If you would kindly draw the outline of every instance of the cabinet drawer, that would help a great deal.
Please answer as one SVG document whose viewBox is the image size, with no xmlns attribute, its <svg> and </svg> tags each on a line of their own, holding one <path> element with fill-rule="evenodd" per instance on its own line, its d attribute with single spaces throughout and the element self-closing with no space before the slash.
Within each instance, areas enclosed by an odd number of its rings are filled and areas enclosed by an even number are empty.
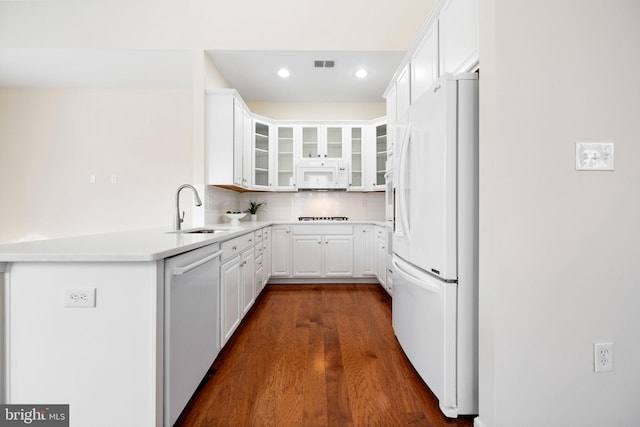
<svg viewBox="0 0 640 427">
<path fill-rule="evenodd" d="M 341 224 L 312 224 L 310 225 L 293 225 L 291 229 L 294 235 L 333 235 L 337 234 L 342 235 L 349 235 L 353 234 L 353 225 Z"/>
<path fill-rule="evenodd" d="M 253 232 L 252 232 L 227 241 L 221 242 L 221 249 L 223 250 L 222 259 L 223 261 L 236 255 L 248 248 L 254 246 L 255 237 Z"/>
<path fill-rule="evenodd" d="M 258 229 L 260 230 L 255 231 L 255 240 L 256 242 L 260 242 L 263 238 L 263 229 Z"/>
</svg>

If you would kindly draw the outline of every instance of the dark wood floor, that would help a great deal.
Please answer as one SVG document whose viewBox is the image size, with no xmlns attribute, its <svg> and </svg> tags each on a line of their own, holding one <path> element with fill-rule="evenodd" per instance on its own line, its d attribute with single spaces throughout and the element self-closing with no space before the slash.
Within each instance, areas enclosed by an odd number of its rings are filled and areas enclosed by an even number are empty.
<svg viewBox="0 0 640 427">
<path fill-rule="evenodd" d="M 436 399 L 419 378 L 400 349 L 392 330 L 390 300 L 378 285 L 269 285 L 215 362 L 207 381 L 194 396 L 176 424 L 180 426 L 393 426 L 415 425 L 437 427 L 444 426 L 473 426 L 472 418 L 448 419 L 440 413 Z"/>
</svg>

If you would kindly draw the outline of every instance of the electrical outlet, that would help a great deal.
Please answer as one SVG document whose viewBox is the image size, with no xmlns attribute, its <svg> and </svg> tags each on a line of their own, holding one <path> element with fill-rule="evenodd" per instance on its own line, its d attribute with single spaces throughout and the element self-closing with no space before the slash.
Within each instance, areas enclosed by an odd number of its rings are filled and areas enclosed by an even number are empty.
<svg viewBox="0 0 640 427">
<path fill-rule="evenodd" d="M 608 372 L 613 371 L 613 343 L 610 342 L 606 343 L 594 343 L 594 372 Z"/>
<path fill-rule="evenodd" d="M 65 298 L 64 307 L 77 307 L 92 308 L 96 306 L 96 288 L 84 288 L 80 289 L 65 289 Z"/>
</svg>

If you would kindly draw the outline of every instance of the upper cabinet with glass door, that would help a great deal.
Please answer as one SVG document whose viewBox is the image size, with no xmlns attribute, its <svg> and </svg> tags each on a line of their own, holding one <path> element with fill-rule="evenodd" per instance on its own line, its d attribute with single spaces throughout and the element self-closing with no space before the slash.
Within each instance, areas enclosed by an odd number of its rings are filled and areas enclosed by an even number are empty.
<svg viewBox="0 0 640 427">
<path fill-rule="evenodd" d="M 301 136 L 301 158 L 306 159 L 344 159 L 345 155 L 345 126 L 302 125 L 301 128 L 302 135 Z"/>
<path fill-rule="evenodd" d="M 385 190 L 385 179 L 387 156 L 387 127 L 386 123 L 382 123 L 375 126 L 375 155 L 375 180 L 373 184 L 375 190 Z"/>
<path fill-rule="evenodd" d="M 302 147 L 302 158 L 316 158 L 320 157 L 320 126 L 303 126 L 302 129 L 301 143 Z"/>
<path fill-rule="evenodd" d="M 277 146 L 275 150 L 275 164 L 274 168 L 276 175 L 276 190 L 296 190 L 295 173 L 295 146 L 294 141 L 298 130 L 292 125 L 278 125 L 276 128 L 276 142 Z"/>
<path fill-rule="evenodd" d="M 254 152 L 253 175 L 253 188 L 260 189 L 271 189 L 270 158 L 270 128 L 269 124 L 254 119 Z"/>
<path fill-rule="evenodd" d="M 363 191 L 365 188 L 365 178 L 364 174 L 365 170 L 364 166 L 365 162 L 364 158 L 365 154 L 363 139 L 363 126 L 352 126 L 348 129 L 350 153 L 351 169 L 351 173 L 349 185 L 349 190 L 354 191 Z"/>
<path fill-rule="evenodd" d="M 325 136 L 325 148 L 324 157 L 334 159 L 344 159 L 344 153 L 345 143 L 344 130 L 345 130 L 343 126 L 324 126 Z"/>
</svg>

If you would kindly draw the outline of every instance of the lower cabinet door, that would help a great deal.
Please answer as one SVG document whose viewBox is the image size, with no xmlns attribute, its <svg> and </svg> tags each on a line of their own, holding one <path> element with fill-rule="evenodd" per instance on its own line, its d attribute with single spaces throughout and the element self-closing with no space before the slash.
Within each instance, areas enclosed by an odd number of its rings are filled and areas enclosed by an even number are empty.
<svg viewBox="0 0 640 427">
<path fill-rule="evenodd" d="M 241 319 L 240 301 L 241 299 L 240 289 L 241 277 L 241 256 L 238 255 L 222 264 L 220 272 L 221 286 L 221 344 L 224 345 L 231 336 L 239 324 Z"/>
<path fill-rule="evenodd" d="M 344 236 L 340 235 L 330 236 L 324 236 L 324 259 L 325 263 L 324 268 L 324 277 L 351 277 L 354 275 L 353 250 L 353 236 Z"/>
<path fill-rule="evenodd" d="M 293 276 L 298 277 L 322 277 L 322 264 L 323 240 L 321 236 L 315 235 L 294 235 L 292 239 L 293 272 Z"/>
<path fill-rule="evenodd" d="M 240 266 L 241 272 L 241 281 L 242 293 L 241 297 L 242 301 L 242 317 L 246 314 L 253 304 L 255 300 L 255 275 L 254 252 L 253 248 L 244 252 L 241 256 L 241 262 Z"/>
</svg>

